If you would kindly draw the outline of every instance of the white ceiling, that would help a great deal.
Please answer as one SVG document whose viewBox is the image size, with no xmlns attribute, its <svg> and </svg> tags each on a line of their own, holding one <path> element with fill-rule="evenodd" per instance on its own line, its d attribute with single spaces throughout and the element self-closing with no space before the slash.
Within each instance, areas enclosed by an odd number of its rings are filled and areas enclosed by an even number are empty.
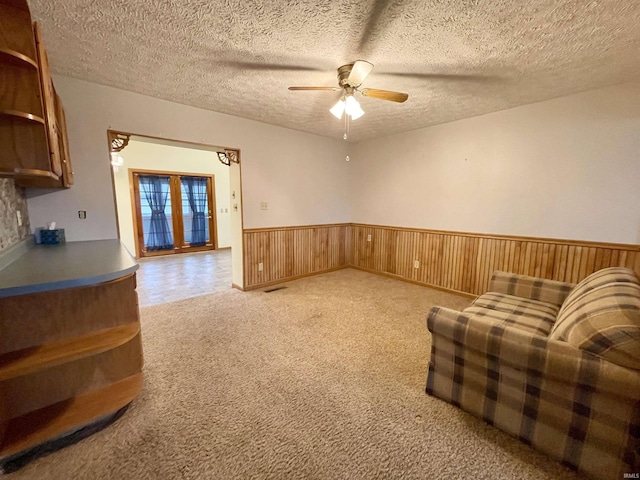
<svg viewBox="0 0 640 480">
<path fill-rule="evenodd" d="M 41 24 L 53 72 L 176 102 L 340 139 L 344 125 L 327 111 L 339 99 L 339 92 L 291 92 L 287 86 L 337 86 L 337 67 L 361 58 L 376 65 L 362 86 L 409 93 L 408 102 L 401 104 L 358 96 L 366 115 L 352 123 L 350 141 L 359 141 L 495 111 L 607 85 L 640 80 L 640 1 L 636 0 L 344 0 L 213 0 L 29 0 L 33 18 Z"/>
</svg>

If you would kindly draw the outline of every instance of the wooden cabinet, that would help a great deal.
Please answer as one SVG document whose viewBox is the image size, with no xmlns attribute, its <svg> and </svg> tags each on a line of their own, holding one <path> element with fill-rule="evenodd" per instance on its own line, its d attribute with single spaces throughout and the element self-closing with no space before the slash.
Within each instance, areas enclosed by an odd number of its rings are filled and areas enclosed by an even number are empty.
<svg viewBox="0 0 640 480">
<path fill-rule="evenodd" d="M 128 405 L 141 392 L 143 362 L 135 278 L 135 273 L 114 280 L 94 285 L 0 298 L 0 423 L 0 469 L 20 456 L 29 457 L 31 449 L 51 440 L 70 434 Z"/>
<path fill-rule="evenodd" d="M 54 88 L 49 69 L 47 56 L 38 26 L 33 24 L 26 0 L 0 0 L 0 176 L 14 178 L 16 185 L 31 187 L 69 187 L 74 180 L 69 155 L 64 110 Z"/>
<path fill-rule="evenodd" d="M 141 392 L 143 359 L 135 272 L 139 266 L 118 240 L 102 240 L 43 246 L 33 245 L 0 270 L 0 476 L 33 457 L 36 453 L 62 447 L 77 438 L 74 433 L 85 428 L 84 433 L 94 432 L 106 426 L 105 419 L 114 418 Z"/>
</svg>

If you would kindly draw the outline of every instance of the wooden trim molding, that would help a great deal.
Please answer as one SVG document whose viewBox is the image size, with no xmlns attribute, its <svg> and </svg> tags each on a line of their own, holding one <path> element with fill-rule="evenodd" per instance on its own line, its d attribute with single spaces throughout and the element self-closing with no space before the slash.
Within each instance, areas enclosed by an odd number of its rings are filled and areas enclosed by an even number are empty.
<svg viewBox="0 0 640 480">
<path fill-rule="evenodd" d="M 290 226 L 268 227 L 248 229 L 243 230 L 244 233 L 252 233 L 271 232 L 282 231 L 297 230 L 318 229 L 332 227 L 348 227 L 354 224 L 346 223 L 340 223 L 338 224 L 320 224 L 306 225 Z"/>
<path fill-rule="evenodd" d="M 487 289 L 492 272 L 498 270 L 576 283 L 594 271 L 611 266 L 623 266 L 633 269 L 640 275 L 640 245 L 457 232 L 362 224 L 339 224 L 313 225 L 245 229 L 243 235 L 245 245 L 244 256 L 245 290 L 249 290 L 349 266 L 413 283 L 472 296 L 484 293 Z M 258 269 L 261 262 L 264 269 Z"/>
</svg>

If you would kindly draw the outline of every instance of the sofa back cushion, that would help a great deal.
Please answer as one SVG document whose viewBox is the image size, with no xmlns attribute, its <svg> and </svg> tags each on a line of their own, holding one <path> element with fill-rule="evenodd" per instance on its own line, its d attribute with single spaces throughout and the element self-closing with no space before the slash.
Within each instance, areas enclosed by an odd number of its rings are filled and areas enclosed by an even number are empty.
<svg viewBox="0 0 640 480">
<path fill-rule="evenodd" d="M 555 305 L 559 308 L 564 302 L 568 294 L 575 288 L 575 284 L 551 280 L 519 274 L 501 271 L 494 271 L 491 278 L 489 286 L 489 292 L 492 292 L 514 296 Z"/>
<path fill-rule="evenodd" d="M 633 283 L 640 286 L 640 281 L 633 270 L 622 267 L 609 267 L 595 272 L 587 277 L 575 286 L 566 298 L 560 311 L 558 316 L 562 316 L 562 310 L 570 307 L 573 302 L 589 291 L 604 285 L 615 283 Z"/>
<path fill-rule="evenodd" d="M 617 267 L 613 267 L 596 272 L 585 279 L 570 293 L 560 310 L 555 324 L 549 335 L 550 339 L 566 341 L 573 346 L 593 353 L 622 366 L 640 370 L 640 281 L 632 270 Z"/>
</svg>

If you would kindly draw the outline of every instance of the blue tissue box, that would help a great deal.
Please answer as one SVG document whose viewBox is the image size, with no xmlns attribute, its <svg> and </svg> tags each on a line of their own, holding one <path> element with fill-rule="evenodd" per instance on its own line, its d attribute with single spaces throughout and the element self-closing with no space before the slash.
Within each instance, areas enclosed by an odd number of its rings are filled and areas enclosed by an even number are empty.
<svg viewBox="0 0 640 480">
<path fill-rule="evenodd" d="M 65 242 L 65 233 L 64 229 L 59 229 L 49 230 L 43 229 L 39 231 L 40 241 L 41 244 L 57 244 Z"/>
</svg>

